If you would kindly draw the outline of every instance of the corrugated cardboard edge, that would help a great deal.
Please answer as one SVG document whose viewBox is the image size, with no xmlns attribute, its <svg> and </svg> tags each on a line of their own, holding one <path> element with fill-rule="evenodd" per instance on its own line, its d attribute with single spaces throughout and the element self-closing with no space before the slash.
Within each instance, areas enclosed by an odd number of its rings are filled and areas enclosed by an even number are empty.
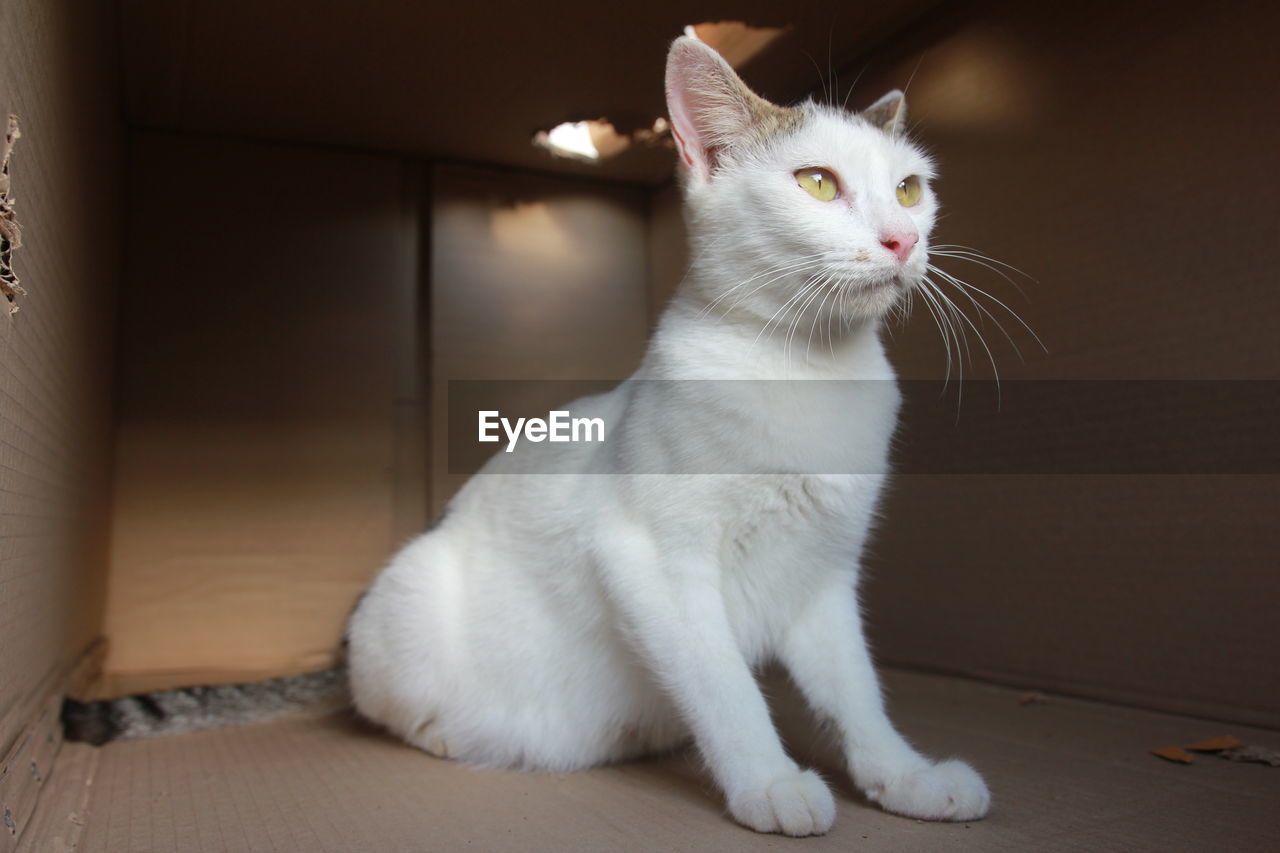
<svg viewBox="0 0 1280 853">
<path fill-rule="evenodd" d="M 96 756 L 79 749 L 64 750 L 60 714 L 63 697 L 69 692 L 85 692 L 87 684 L 98 677 L 105 652 L 105 642 L 98 640 L 70 666 L 50 674 L 26 700 L 19 703 L 11 713 L 21 725 L 19 735 L 0 764 L 0 853 L 22 850 L 74 849 L 78 825 L 70 816 L 82 813 Z M 62 846 L 49 847 L 55 837 Z"/>
<path fill-rule="evenodd" d="M 16 853 L 68 853 L 77 849 L 87 818 L 90 794 L 101 751 L 96 747 L 81 743 L 64 743 L 56 758 L 56 775 L 42 793 L 37 808 L 17 841 Z"/>
</svg>

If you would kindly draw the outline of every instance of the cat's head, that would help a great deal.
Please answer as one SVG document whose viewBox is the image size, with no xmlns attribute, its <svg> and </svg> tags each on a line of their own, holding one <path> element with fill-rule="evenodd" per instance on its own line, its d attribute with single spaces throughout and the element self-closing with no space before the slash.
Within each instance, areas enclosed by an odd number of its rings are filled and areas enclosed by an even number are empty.
<svg viewBox="0 0 1280 853">
<path fill-rule="evenodd" d="M 848 319 L 879 316 L 889 310 L 926 272 L 928 239 L 938 209 L 930 184 L 934 171 L 929 157 L 905 137 L 905 102 L 901 92 L 893 91 L 859 113 L 809 102 L 790 108 L 775 105 L 754 94 L 715 51 L 696 39 L 681 37 L 671 45 L 665 77 L 668 105 L 679 156 L 696 264 L 714 264 L 719 275 L 698 277 L 702 286 L 734 291 L 703 294 L 721 306 L 768 318 L 782 311 L 804 314 L 831 309 Z"/>
</svg>

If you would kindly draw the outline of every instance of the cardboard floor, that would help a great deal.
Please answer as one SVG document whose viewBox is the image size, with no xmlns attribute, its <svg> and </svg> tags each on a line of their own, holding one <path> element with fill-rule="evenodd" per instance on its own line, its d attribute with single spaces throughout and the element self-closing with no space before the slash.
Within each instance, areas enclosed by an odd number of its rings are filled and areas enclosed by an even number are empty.
<svg viewBox="0 0 1280 853">
<path fill-rule="evenodd" d="M 1201 756 L 1190 767 L 1159 760 L 1147 751 L 1229 733 L 1249 743 L 1280 748 L 1280 733 L 1051 696 L 1041 703 L 1021 705 L 1022 691 L 918 673 L 891 672 L 885 676 L 894 715 L 910 738 L 930 754 L 966 756 L 984 773 L 994 793 L 994 810 L 986 820 L 965 824 L 932 824 L 890 816 L 854 797 L 846 784 L 838 783 L 839 813 L 834 831 L 822 838 L 796 839 L 753 834 L 725 818 L 718 796 L 690 753 L 561 776 L 477 770 L 427 756 L 342 716 L 280 722 L 110 745 L 100 750 L 68 743 L 56 769 L 69 826 L 44 829 L 52 838 L 69 831 L 76 850 L 88 851 L 278 851 L 556 851 L 651 850 L 1068 851 L 1276 850 L 1280 832 L 1280 769 Z M 821 755 L 821 746 L 809 735 L 791 738 L 796 752 Z M 783 731 L 806 727 L 796 714 L 781 714 Z"/>
</svg>

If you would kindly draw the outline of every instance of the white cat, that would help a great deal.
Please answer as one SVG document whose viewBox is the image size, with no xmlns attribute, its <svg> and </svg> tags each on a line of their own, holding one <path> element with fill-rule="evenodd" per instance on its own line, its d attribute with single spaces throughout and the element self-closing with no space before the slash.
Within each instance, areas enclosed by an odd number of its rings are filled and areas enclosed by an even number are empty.
<svg viewBox="0 0 1280 853">
<path fill-rule="evenodd" d="M 817 773 L 799 767 L 783 750 L 752 669 L 770 659 L 781 660 L 816 711 L 834 723 L 855 785 L 888 811 L 919 818 L 969 820 L 986 814 L 990 796 L 980 776 L 962 761 L 933 762 L 913 750 L 888 721 L 865 641 L 855 594 L 860 557 L 877 504 L 899 399 L 878 334 L 881 319 L 922 279 L 936 210 L 929 159 L 903 136 L 904 100 L 896 90 L 859 115 L 821 105 L 780 108 L 754 95 L 715 52 L 695 39 L 679 38 L 667 58 L 667 96 L 681 167 L 695 262 L 667 309 L 636 375 L 610 392 L 569 404 L 575 416 L 601 416 L 612 428 L 604 443 L 541 445 L 537 474 L 522 453 L 498 453 L 454 496 L 441 523 L 394 556 L 353 614 L 348 631 L 350 685 L 358 711 L 425 751 L 475 764 L 566 771 L 675 747 L 692 735 L 736 820 L 755 830 L 801 836 L 827 832 L 835 819 L 834 797 Z M 823 393 L 796 393 L 797 379 L 880 380 L 824 384 Z M 671 470 L 722 470 L 735 474 L 671 474 Z"/>
</svg>

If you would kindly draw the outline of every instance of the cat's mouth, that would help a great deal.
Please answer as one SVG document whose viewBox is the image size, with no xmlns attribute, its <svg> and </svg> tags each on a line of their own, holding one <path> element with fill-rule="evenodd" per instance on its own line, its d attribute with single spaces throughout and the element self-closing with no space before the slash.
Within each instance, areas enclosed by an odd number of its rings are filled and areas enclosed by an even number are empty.
<svg viewBox="0 0 1280 853">
<path fill-rule="evenodd" d="M 896 272 L 880 277 L 863 281 L 858 288 L 865 293 L 878 293 L 894 291 L 899 292 L 905 292 L 917 283 L 912 277 L 901 272 Z"/>
<path fill-rule="evenodd" d="M 869 269 L 863 265 L 846 267 L 844 271 L 846 284 L 850 289 L 863 294 L 885 295 L 891 292 L 904 293 L 916 286 L 919 282 L 919 275 L 908 269 L 898 265 L 892 268 Z"/>
</svg>

